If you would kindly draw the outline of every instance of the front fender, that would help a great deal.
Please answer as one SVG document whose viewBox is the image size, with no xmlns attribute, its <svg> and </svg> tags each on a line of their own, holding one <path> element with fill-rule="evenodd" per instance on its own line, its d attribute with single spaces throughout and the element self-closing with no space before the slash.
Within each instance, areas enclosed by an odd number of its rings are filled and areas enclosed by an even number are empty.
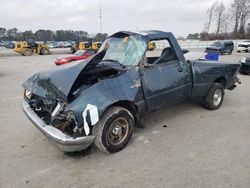
<svg viewBox="0 0 250 188">
<path fill-rule="evenodd" d="M 143 92 L 141 86 L 141 82 L 138 67 L 135 66 L 115 77 L 102 80 L 99 81 L 93 85 L 87 88 L 86 87 L 78 88 L 80 89 L 79 93 L 72 102 L 69 103 L 65 110 L 66 111 L 70 110 L 74 112 L 78 124 L 78 128 L 82 128 L 84 125 L 84 120 L 85 122 L 84 116 L 90 104 L 93 108 L 97 108 L 98 114 L 98 118 L 100 118 L 107 108 L 113 104 L 120 101 L 130 101 L 136 104 L 140 104 L 142 107 L 144 102 L 143 97 Z"/>
</svg>

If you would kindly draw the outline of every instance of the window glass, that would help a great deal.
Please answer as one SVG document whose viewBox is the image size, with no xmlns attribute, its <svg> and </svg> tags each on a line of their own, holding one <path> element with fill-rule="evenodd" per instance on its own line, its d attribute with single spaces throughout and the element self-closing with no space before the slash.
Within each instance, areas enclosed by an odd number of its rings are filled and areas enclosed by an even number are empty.
<svg viewBox="0 0 250 188">
<path fill-rule="evenodd" d="M 169 63 L 177 60 L 177 57 L 175 51 L 167 39 L 162 39 L 164 40 L 160 40 L 150 41 L 147 45 L 146 57 L 149 64 L 154 64 Z"/>
</svg>

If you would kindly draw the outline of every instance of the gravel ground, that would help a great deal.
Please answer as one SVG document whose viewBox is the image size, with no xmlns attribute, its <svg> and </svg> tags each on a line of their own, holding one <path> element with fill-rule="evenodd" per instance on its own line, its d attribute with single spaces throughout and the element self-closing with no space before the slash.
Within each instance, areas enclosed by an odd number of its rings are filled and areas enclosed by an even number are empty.
<svg viewBox="0 0 250 188">
<path fill-rule="evenodd" d="M 53 61 L 58 55 L 43 56 L 35 55 L 30 57 L 17 56 L 13 57 L 0 57 L 0 181 L 0 187 L 6 188 L 11 187 L 70 187 L 74 188 L 79 187 L 164 187 L 172 188 L 181 187 L 208 188 L 221 187 L 226 188 L 230 187 L 249 188 L 250 184 L 250 84 L 250 76 L 239 75 L 243 83 L 232 91 L 227 91 L 222 107 L 216 111 L 207 111 L 194 102 L 188 102 L 156 111 L 147 116 L 145 120 L 146 129 L 136 129 L 131 143 L 122 151 L 115 154 L 105 154 L 92 147 L 87 151 L 66 154 L 56 149 L 32 124 L 23 113 L 20 105 L 23 92 L 20 84 L 35 72 L 54 67 Z M 238 62 L 245 54 L 223 55 L 222 60 L 233 62 Z"/>
</svg>

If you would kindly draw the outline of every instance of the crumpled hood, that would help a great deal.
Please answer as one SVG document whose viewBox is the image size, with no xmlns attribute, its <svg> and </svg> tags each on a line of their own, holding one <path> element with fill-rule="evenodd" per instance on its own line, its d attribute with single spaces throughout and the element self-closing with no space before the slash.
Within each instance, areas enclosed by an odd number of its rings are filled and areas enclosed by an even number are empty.
<svg viewBox="0 0 250 188">
<path fill-rule="evenodd" d="M 52 68 L 48 70 L 39 72 L 35 74 L 25 81 L 22 85 L 24 88 L 30 91 L 34 94 L 43 97 L 53 99 L 59 98 L 65 101 L 67 101 L 69 95 L 72 87 L 75 81 L 81 72 L 84 68 L 89 63 L 92 58 L 89 59 L 84 61 L 79 62 L 75 62 L 58 67 Z"/>
</svg>

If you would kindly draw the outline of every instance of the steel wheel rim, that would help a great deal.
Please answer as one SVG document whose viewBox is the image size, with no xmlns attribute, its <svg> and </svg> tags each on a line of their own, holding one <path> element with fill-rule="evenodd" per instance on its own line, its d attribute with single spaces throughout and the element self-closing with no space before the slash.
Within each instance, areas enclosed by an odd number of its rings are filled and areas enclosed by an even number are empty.
<svg viewBox="0 0 250 188">
<path fill-rule="evenodd" d="M 217 106 L 221 103 L 222 99 L 222 93 L 221 89 L 217 89 L 217 91 L 216 89 L 213 95 L 213 103 L 216 107 Z"/>
<path fill-rule="evenodd" d="M 123 142 L 126 138 L 129 132 L 129 125 L 128 121 L 124 118 L 117 118 L 111 125 L 108 131 L 108 138 L 109 142 L 113 144 L 114 145 L 118 145 Z"/>
</svg>

